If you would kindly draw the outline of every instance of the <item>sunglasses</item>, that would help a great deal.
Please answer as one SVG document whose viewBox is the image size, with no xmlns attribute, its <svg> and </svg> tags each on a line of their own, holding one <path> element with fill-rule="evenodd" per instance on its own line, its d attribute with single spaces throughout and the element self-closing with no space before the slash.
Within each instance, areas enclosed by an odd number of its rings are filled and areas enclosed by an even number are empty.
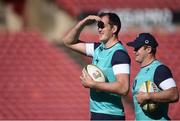
<svg viewBox="0 0 180 121">
<path fill-rule="evenodd" d="M 102 21 L 98 21 L 97 25 L 99 29 L 100 28 L 103 29 L 105 27 L 103 22 Z"/>
</svg>

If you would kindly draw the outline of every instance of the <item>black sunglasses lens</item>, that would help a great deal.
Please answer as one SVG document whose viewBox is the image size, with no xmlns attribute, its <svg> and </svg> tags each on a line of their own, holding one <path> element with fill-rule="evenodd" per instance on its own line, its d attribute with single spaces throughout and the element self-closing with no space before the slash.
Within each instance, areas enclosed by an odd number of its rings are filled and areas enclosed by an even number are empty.
<svg viewBox="0 0 180 121">
<path fill-rule="evenodd" d="M 104 27 L 104 23 L 102 21 L 98 21 L 98 25 L 97 23 L 98 28 L 99 28 L 103 29 Z"/>
</svg>

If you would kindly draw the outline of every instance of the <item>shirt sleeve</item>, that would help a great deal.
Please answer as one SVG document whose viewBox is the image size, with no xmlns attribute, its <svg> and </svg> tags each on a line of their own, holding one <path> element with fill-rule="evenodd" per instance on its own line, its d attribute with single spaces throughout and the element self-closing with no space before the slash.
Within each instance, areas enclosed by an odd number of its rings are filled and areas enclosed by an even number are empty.
<svg viewBox="0 0 180 121">
<path fill-rule="evenodd" d="M 154 77 L 154 81 L 157 86 L 161 89 L 164 90 L 168 89 L 172 87 L 176 87 L 176 84 L 174 78 L 173 80 L 173 76 L 170 70 L 167 66 L 163 65 L 159 65 L 161 66 L 158 66 L 155 72 Z"/>
<path fill-rule="evenodd" d="M 87 43 L 85 44 L 86 46 L 86 55 L 89 56 L 93 56 L 94 54 L 94 43 Z"/>
<path fill-rule="evenodd" d="M 126 74 L 130 74 L 130 65 L 131 61 L 129 55 L 125 52 L 121 50 L 117 50 L 114 54 L 112 58 L 112 63 L 113 71 L 115 75 L 121 73 Z"/>
<path fill-rule="evenodd" d="M 94 50 L 101 44 L 99 43 L 86 43 L 86 55 L 89 56 L 93 56 L 94 54 Z"/>
</svg>

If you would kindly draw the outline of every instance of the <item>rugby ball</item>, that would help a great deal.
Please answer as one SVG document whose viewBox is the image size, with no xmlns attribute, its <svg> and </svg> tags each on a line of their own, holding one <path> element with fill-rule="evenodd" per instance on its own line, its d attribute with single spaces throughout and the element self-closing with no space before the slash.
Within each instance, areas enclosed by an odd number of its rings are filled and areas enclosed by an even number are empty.
<svg viewBox="0 0 180 121">
<path fill-rule="evenodd" d="M 105 82 L 106 79 L 101 69 L 97 67 L 98 66 L 91 64 L 86 65 L 83 69 L 90 75 L 90 76 L 94 81 L 99 82 Z"/>
<path fill-rule="evenodd" d="M 146 93 L 151 92 L 159 92 L 159 88 L 157 87 L 155 83 L 154 83 L 149 80 L 141 84 L 139 91 L 142 92 L 148 92 Z M 157 109 L 158 105 L 157 103 L 153 102 L 149 102 L 151 101 L 148 102 L 144 104 L 142 104 L 142 109 L 145 111 L 149 112 L 153 112 Z"/>
</svg>

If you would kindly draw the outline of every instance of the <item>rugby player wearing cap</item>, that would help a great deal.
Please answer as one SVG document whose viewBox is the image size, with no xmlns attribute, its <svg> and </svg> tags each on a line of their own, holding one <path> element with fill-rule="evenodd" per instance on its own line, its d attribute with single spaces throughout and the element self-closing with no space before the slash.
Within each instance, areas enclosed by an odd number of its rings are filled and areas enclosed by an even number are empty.
<svg viewBox="0 0 180 121">
<path fill-rule="evenodd" d="M 78 24 L 65 36 L 63 40 L 66 46 L 74 50 L 82 53 L 93 58 L 92 63 L 100 68 L 103 72 L 107 78 L 106 82 L 97 82 L 93 81 L 88 74 L 84 72 L 80 78 L 83 86 L 90 89 L 90 104 L 91 120 L 125 120 L 124 108 L 121 99 L 121 95 L 127 95 L 129 88 L 130 63 L 130 58 L 126 50 L 122 44 L 118 39 L 118 34 L 120 30 L 121 26 L 121 22 L 118 16 L 114 13 L 102 13 L 97 16 L 95 15 L 90 15 L 78 22 Z M 98 31 L 99 35 L 99 39 L 100 41 L 96 43 L 92 42 L 88 43 L 80 41 L 79 38 L 80 34 L 84 27 L 95 22 L 97 22 Z"/>
<path fill-rule="evenodd" d="M 132 94 L 133 92 L 133 99 L 134 103 L 136 120 L 169 120 L 168 113 L 168 104 L 172 102 L 175 102 L 179 100 L 179 95 L 177 87 L 175 81 L 169 68 L 165 65 L 155 58 L 156 50 L 158 44 L 155 38 L 149 33 L 141 33 L 134 41 L 126 43 L 128 44 L 126 45 L 133 47 L 134 49 L 135 57 L 135 61 L 139 63 L 141 68 L 139 72 L 136 76 L 133 83 Z M 141 84 L 148 80 L 149 80 L 155 83 L 161 91 L 159 92 L 146 93 L 144 92 L 138 92 L 139 89 Z M 157 110 L 154 112 L 147 112 L 143 111 L 141 107 L 143 103 L 148 102 L 146 101 L 151 101 L 156 102 L 159 104 Z"/>
</svg>

